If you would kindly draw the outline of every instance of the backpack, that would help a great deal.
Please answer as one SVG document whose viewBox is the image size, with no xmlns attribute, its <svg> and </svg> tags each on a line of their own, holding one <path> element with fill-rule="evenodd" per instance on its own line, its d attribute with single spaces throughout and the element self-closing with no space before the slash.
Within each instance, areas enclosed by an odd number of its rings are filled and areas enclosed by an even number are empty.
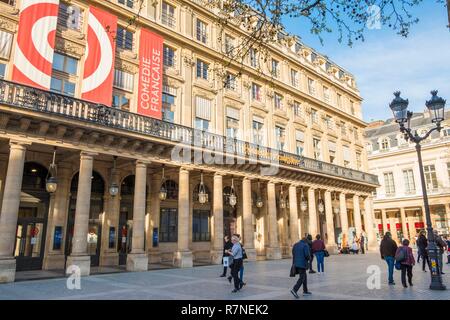
<svg viewBox="0 0 450 320">
<path fill-rule="evenodd" d="M 396 262 L 400 262 L 400 263 L 406 260 L 407 258 L 407 249 L 405 248 L 403 248 L 399 250 L 395 257 Z"/>
</svg>

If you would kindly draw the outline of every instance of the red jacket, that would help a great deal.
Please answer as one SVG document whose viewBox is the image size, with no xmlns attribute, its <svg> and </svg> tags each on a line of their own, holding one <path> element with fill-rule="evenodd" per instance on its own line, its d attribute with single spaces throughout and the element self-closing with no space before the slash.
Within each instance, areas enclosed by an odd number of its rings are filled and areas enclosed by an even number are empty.
<svg viewBox="0 0 450 320">
<path fill-rule="evenodd" d="M 312 243 L 312 250 L 313 254 L 315 252 L 322 251 L 326 249 L 323 240 L 314 240 Z"/>
</svg>

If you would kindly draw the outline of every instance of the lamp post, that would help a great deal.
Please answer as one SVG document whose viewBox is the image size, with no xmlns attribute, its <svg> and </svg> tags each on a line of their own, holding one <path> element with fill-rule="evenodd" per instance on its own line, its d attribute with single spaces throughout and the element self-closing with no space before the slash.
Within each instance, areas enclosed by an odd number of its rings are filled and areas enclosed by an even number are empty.
<svg viewBox="0 0 450 320">
<path fill-rule="evenodd" d="M 410 140 L 415 143 L 417 153 L 422 189 L 427 228 L 428 248 L 429 255 L 431 266 L 431 279 L 430 290 L 445 290 L 446 288 L 442 282 L 440 267 L 438 263 L 438 249 L 436 244 L 431 221 L 430 211 L 427 194 L 426 184 L 422 162 L 421 149 L 421 142 L 429 137 L 432 132 L 436 131 L 440 132 L 442 128 L 441 123 L 444 119 L 445 100 L 437 96 L 438 91 L 435 90 L 431 92 L 432 96 L 431 100 L 427 101 L 426 105 L 432 117 L 432 123 L 437 125 L 431 129 L 423 136 L 420 136 L 415 129 L 414 133 L 410 126 L 413 112 L 407 110 L 409 101 L 401 98 L 399 92 L 394 92 L 395 98 L 389 105 L 394 115 L 395 121 L 399 124 L 401 133 L 402 132 L 406 140 Z"/>
</svg>

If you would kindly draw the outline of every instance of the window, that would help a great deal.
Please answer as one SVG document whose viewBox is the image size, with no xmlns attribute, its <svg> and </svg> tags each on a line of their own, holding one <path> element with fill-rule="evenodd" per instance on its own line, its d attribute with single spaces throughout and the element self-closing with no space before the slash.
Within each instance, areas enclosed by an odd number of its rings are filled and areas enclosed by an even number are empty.
<svg viewBox="0 0 450 320">
<path fill-rule="evenodd" d="M 227 73 L 226 77 L 225 88 L 234 91 L 236 91 L 237 87 L 236 86 L 236 76 L 232 74 L 228 73 Z"/>
<path fill-rule="evenodd" d="M 4 31 L 0 31 L 0 58 L 7 59 L 11 58 L 10 57 L 12 42 L 13 37 L 12 33 L 11 33 Z"/>
<path fill-rule="evenodd" d="M 195 241 L 210 241 L 211 237 L 210 228 L 210 211 L 208 210 L 193 210 L 193 223 L 192 228 L 193 236 L 192 240 Z"/>
<path fill-rule="evenodd" d="M 284 128 L 279 126 L 275 126 L 276 144 L 276 148 L 279 150 L 284 150 L 285 142 L 285 130 Z"/>
<path fill-rule="evenodd" d="M 197 59 L 197 66 L 196 68 L 197 78 L 208 80 L 208 70 L 209 66 L 208 63 L 205 62 L 199 59 Z"/>
<path fill-rule="evenodd" d="M 324 100 L 325 102 L 330 103 L 330 92 L 328 87 L 324 86 L 323 88 Z"/>
<path fill-rule="evenodd" d="M 129 31 L 124 29 L 123 27 L 118 26 L 117 29 L 116 40 L 116 44 L 118 48 L 125 50 L 133 50 L 133 33 Z"/>
<path fill-rule="evenodd" d="M 347 132 L 346 134 L 346 126 L 345 122 L 341 121 L 340 125 L 341 129 L 341 134 L 342 136 L 346 136 Z"/>
<path fill-rule="evenodd" d="M 280 74 L 279 66 L 279 62 L 277 60 L 273 59 L 272 60 L 272 76 L 278 78 Z"/>
<path fill-rule="evenodd" d="M 274 108 L 277 109 L 282 109 L 283 105 L 282 107 L 282 101 L 283 97 L 277 93 L 275 93 L 274 96 Z"/>
<path fill-rule="evenodd" d="M 15 0 L 0 0 L 2 2 L 12 6 L 15 4 Z"/>
<path fill-rule="evenodd" d="M 315 81 L 313 79 L 309 78 L 308 79 L 308 88 L 309 92 L 311 95 L 315 95 L 316 93 L 315 85 Z"/>
<path fill-rule="evenodd" d="M 343 153 L 344 167 L 345 167 L 349 168 L 351 163 L 351 156 L 350 147 L 348 146 L 343 146 Z"/>
<path fill-rule="evenodd" d="M 134 0 L 118 0 L 118 3 L 123 4 L 130 8 L 133 8 Z"/>
<path fill-rule="evenodd" d="M 301 104 L 299 102 L 295 101 L 294 101 L 293 105 L 294 115 L 298 117 L 301 117 L 302 115 L 302 111 Z"/>
<path fill-rule="evenodd" d="M 239 121 L 240 117 L 239 114 L 239 110 L 234 108 L 228 107 L 227 106 L 226 113 L 226 136 L 230 138 L 236 139 L 238 137 L 239 127 Z"/>
<path fill-rule="evenodd" d="M 383 138 L 381 142 L 381 150 L 385 150 L 384 151 L 389 149 L 389 139 L 387 138 Z"/>
<path fill-rule="evenodd" d="M 163 1 L 162 4 L 162 11 L 161 20 L 162 24 L 163 24 L 171 28 L 174 28 L 176 24 L 175 11 L 175 7 L 167 3 L 168 2 Z"/>
<path fill-rule="evenodd" d="M 318 124 L 319 120 L 318 111 L 315 109 L 311 109 L 311 123 L 314 124 Z"/>
<path fill-rule="evenodd" d="M 335 163 L 336 159 L 336 142 L 330 141 L 328 143 L 328 147 L 329 153 L 330 163 Z"/>
<path fill-rule="evenodd" d="M 211 100 L 202 97 L 196 96 L 196 110 L 195 127 L 196 129 L 204 131 L 208 131 L 211 118 Z"/>
<path fill-rule="evenodd" d="M 296 130 L 296 154 L 300 156 L 302 156 L 304 151 L 304 132 L 299 130 Z"/>
<path fill-rule="evenodd" d="M 178 230 L 178 212 L 176 208 L 161 208 L 160 211 L 161 214 L 160 219 L 160 229 L 159 234 L 160 242 L 177 242 Z"/>
<path fill-rule="evenodd" d="M 75 30 L 80 31 L 82 30 L 82 19 L 83 17 L 81 8 L 75 5 L 70 5 L 60 2 L 58 14 L 58 25 L 66 28 Z"/>
<path fill-rule="evenodd" d="M 206 44 L 207 40 L 207 24 L 204 22 L 198 19 L 196 21 L 196 36 L 197 40 L 205 44 Z"/>
<path fill-rule="evenodd" d="M 225 35 L 225 46 L 224 44 L 225 54 L 231 55 L 232 54 L 233 54 L 235 44 L 235 39 L 229 35 Z"/>
<path fill-rule="evenodd" d="M 395 187 L 393 173 L 391 172 L 386 172 L 388 173 L 384 173 L 385 191 L 386 196 L 394 196 L 395 194 Z"/>
<path fill-rule="evenodd" d="M 320 142 L 321 144 L 320 138 L 313 137 L 313 145 L 314 155 L 314 159 L 319 160 L 321 160 L 321 151 Z"/>
<path fill-rule="evenodd" d="M 126 94 L 118 91 L 116 92 L 117 91 L 113 92 L 112 105 L 112 107 L 117 108 L 124 110 L 129 110 L 130 108 L 130 101 Z"/>
<path fill-rule="evenodd" d="M 257 53 L 256 49 L 252 48 L 250 48 L 249 53 L 250 63 L 251 67 L 256 68 L 259 66 Z"/>
<path fill-rule="evenodd" d="M 174 121 L 174 116 L 176 105 L 175 106 L 176 93 L 176 89 L 168 86 L 163 85 L 162 98 L 162 119 L 165 121 L 173 123 Z"/>
<path fill-rule="evenodd" d="M 338 93 L 337 94 L 337 107 L 340 109 L 342 106 L 342 95 Z"/>
<path fill-rule="evenodd" d="M 257 101 L 261 101 L 262 99 L 261 90 L 261 86 L 257 84 L 253 83 L 252 84 L 252 99 Z"/>
<path fill-rule="evenodd" d="M 406 169 L 408 170 L 403 170 L 403 174 L 405 186 L 405 193 L 408 194 L 415 194 L 416 190 L 415 187 L 414 174 L 412 169 Z"/>
<path fill-rule="evenodd" d="M 355 127 L 354 126 L 353 131 L 355 141 L 359 141 L 359 134 L 358 129 L 359 128 Z"/>
<path fill-rule="evenodd" d="M 356 152 L 356 164 L 357 168 L 355 169 L 360 170 L 362 169 L 362 163 L 361 152 Z"/>
<path fill-rule="evenodd" d="M 435 167 L 435 165 L 426 165 L 428 166 L 424 166 L 424 170 L 426 181 L 427 190 L 432 191 L 434 191 L 438 189 L 438 185 Z"/>
<path fill-rule="evenodd" d="M 131 92 L 133 91 L 134 75 L 130 73 L 116 69 L 115 68 L 114 77 L 114 87 L 125 90 Z"/>
<path fill-rule="evenodd" d="M 65 55 L 54 52 L 53 62 L 52 69 L 53 69 L 51 83 L 51 90 L 57 92 L 69 95 L 74 97 L 75 91 L 76 76 L 77 72 L 78 60 Z"/>
<path fill-rule="evenodd" d="M 163 63 L 165 67 L 170 67 L 174 68 L 176 65 L 175 54 L 175 50 L 172 48 L 168 46 L 164 45 L 163 50 Z"/>
<path fill-rule="evenodd" d="M 208 131 L 209 129 L 209 120 L 204 119 L 197 117 L 196 116 L 195 123 L 195 129 L 197 129 L 203 131 Z"/>
<path fill-rule="evenodd" d="M 327 115 L 326 114 L 325 120 L 327 127 L 327 129 L 332 130 L 333 130 L 334 126 L 333 122 L 333 118 L 331 116 Z"/>
<path fill-rule="evenodd" d="M 450 137 L 450 128 L 446 129 L 444 129 L 442 130 L 444 138 L 445 137 Z"/>
<path fill-rule="evenodd" d="M 291 69 L 291 85 L 294 87 L 298 87 L 299 83 L 298 75 L 298 71 L 293 69 Z"/>
<path fill-rule="evenodd" d="M 252 125 L 253 133 L 253 143 L 257 144 L 258 145 L 262 145 L 263 143 L 264 132 L 263 131 L 263 119 L 262 119 L 258 117 L 254 117 Z"/>
<path fill-rule="evenodd" d="M 6 72 L 6 64 L 2 63 L 0 63 L 0 79 L 4 79 Z"/>
<path fill-rule="evenodd" d="M 355 115 L 355 109 L 354 102 L 352 101 L 350 101 L 350 111 L 352 115 Z"/>
</svg>

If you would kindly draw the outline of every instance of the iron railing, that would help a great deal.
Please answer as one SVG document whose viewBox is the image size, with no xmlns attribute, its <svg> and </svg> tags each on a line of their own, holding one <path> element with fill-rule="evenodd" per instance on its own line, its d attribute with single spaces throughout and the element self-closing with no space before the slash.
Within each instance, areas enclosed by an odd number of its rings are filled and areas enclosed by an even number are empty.
<svg viewBox="0 0 450 320">
<path fill-rule="evenodd" d="M 257 163 L 286 166 L 338 177 L 342 177 L 355 181 L 378 185 L 378 177 L 374 175 L 286 152 L 215 134 L 172 123 L 82 100 L 61 94 L 43 90 L 0 79 L 0 103 L 11 106 L 59 116 L 70 119 L 97 124 L 101 126 L 116 128 L 126 131 L 138 133 L 172 142 L 179 143 L 183 146 L 193 147 L 203 150 L 210 150 L 216 153 L 221 153 L 233 159 L 246 159 L 248 163 Z"/>
</svg>

